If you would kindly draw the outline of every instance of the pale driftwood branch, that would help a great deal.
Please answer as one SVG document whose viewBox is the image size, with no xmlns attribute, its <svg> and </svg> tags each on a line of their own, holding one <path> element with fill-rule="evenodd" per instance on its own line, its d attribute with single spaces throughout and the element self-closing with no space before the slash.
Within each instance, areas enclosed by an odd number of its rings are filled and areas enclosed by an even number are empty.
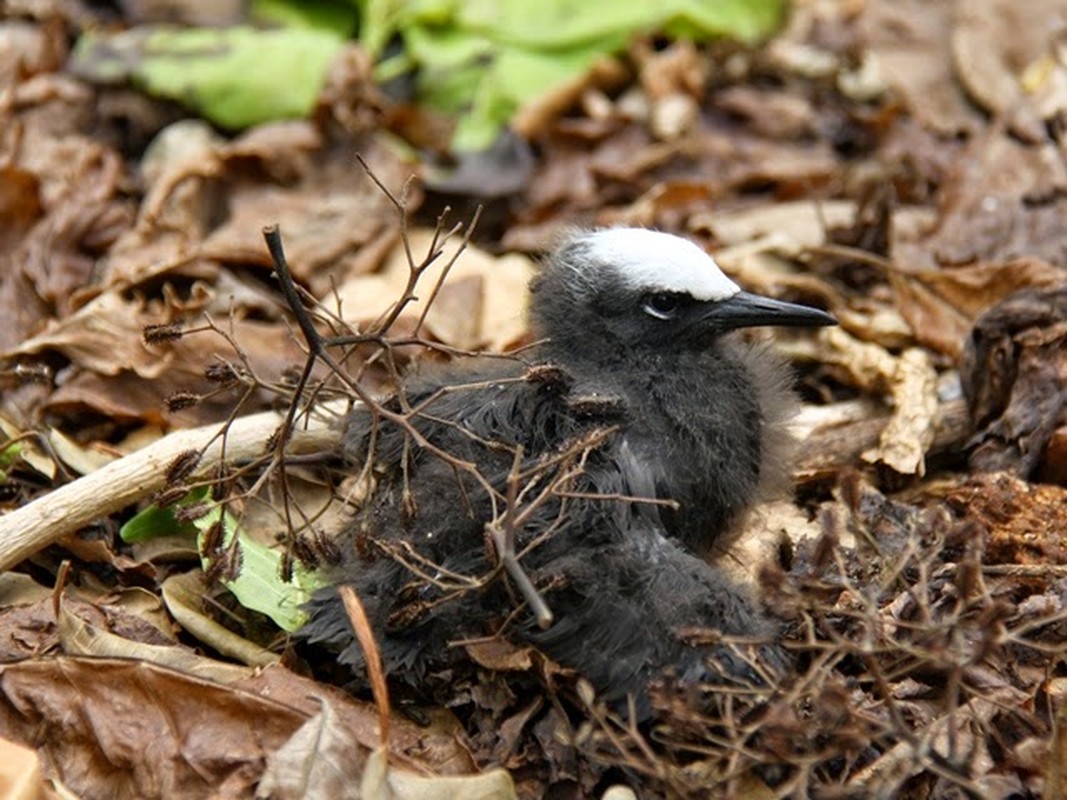
<svg viewBox="0 0 1067 800">
<path fill-rule="evenodd" d="M 184 451 L 205 449 L 196 474 L 204 474 L 219 463 L 223 450 L 223 438 L 219 435 L 222 424 L 213 425 L 177 431 L 138 451 L 113 462 L 0 517 L 0 571 L 8 569 L 47 546 L 97 520 L 148 497 L 165 487 L 167 467 Z M 225 436 L 225 457 L 230 463 L 265 456 L 267 443 L 284 419 L 274 411 L 235 419 Z M 332 448 L 339 441 L 340 429 L 333 421 L 346 408 L 344 403 L 330 404 L 294 431 L 287 452 L 308 453 Z"/>
</svg>

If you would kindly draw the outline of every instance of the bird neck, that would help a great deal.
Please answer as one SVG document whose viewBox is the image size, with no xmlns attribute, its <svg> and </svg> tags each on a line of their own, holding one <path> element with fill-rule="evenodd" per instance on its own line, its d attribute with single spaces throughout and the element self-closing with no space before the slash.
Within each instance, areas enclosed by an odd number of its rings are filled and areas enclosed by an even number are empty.
<svg viewBox="0 0 1067 800">
<path fill-rule="evenodd" d="M 576 377 L 606 384 L 633 386 L 656 384 L 665 379 L 672 385 L 707 382 L 710 373 L 722 369 L 729 369 L 728 365 L 734 362 L 729 353 L 729 347 L 719 340 L 702 349 L 676 349 L 630 347 L 587 340 L 580 349 L 570 346 L 565 348 L 557 347 L 549 340 L 540 351 L 541 361 L 558 365 Z"/>
</svg>

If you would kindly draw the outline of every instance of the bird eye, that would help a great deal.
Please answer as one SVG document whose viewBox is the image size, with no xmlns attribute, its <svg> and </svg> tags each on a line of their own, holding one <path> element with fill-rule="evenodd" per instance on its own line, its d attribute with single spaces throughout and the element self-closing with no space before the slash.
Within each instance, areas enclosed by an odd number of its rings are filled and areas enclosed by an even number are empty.
<svg viewBox="0 0 1067 800">
<path fill-rule="evenodd" d="M 661 320 L 672 319 L 682 306 L 682 299 L 677 293 L 667 292 L 657 292 L 646 296 L 643 306 L 643 310 L 650 315 Z"/>
</svg>

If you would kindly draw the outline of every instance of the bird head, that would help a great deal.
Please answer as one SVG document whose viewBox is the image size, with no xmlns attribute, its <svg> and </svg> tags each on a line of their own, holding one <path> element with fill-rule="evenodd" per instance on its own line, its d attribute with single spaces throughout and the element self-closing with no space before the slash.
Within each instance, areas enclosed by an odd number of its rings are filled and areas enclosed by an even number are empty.
<svg viewBox="0 0 1067 800">
<path fill-rule="evenodd" d="M 572 234 L 553 252 L 532 285 L 531 318 L 539 334 L 549 339 L 554 348 L 627 348 L 631 350 L 705 348 L 719 336 L 743 327 L 766 326 L 816 327 L 837 324 L 825 311 L 744 292 L 723 273 L 712 258 L 690 240 L 661 232 L 634 228 L 609 228 Z"/>
</svg>

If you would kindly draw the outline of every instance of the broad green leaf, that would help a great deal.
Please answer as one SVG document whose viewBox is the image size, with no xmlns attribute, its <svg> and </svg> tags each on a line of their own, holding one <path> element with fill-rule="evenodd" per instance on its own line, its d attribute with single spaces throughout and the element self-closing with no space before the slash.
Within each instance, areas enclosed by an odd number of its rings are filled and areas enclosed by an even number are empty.
<svg viewBox="0 0 1067 800">
<path fill-rule="evenodd" d="M 222 582 L 244 607 L 268 615 L 282 630 L 293 631 L 305 624 L 306 615 L 302 608 L 316 589 L 326 585 L 328 581 L 319 573 L 309 570 L 299 563 L 294 565 L 292 583 L 282 580 L 281 573 L 282 554 L 276 549 L 255 540 L 240 524 L 235 515 L 217 505 L 193 522 L 179 522 L 174 515 L 174 509 L 208 500 L 208 488 L 198 488 L 172 506 L 164 507 L 148 506 L 120 527 L 120 538 L 130 543 L 162 535 L 186 534 L 196 536 L 203 569 L 208 570 L 212 560 L 204 553 L 204 540 L 206 532 L 221 519 L 224 527 L 223 546 L 229 546 L 236 534 L 241 555 L 241 564 L 236 578 Z"/>
<path fill-rule="evenodd" d="M 309 601 L 312 593 L 318 588 L 328 585 L 328 581 L 319 573 L 307 569 L 298 562 L 294 564 L 292 583 L 284 581 L 281 576 L 282 552 L 252 539 L 240 526 L 235 516 L 217 508 L 194 522 L 198 532 L 198 548 L 201 552 L 202 567 L 206 573 L 212 561 L 203 553 L 205 533 L 221 518 L 224 527 L 223 546 L 229 546 L 236 534 L 241 554 L 241 566 L 236 578 L 222 582 L 243 607 L 268 615 L 281 629 L 291 632 L 303 626 L 308 618 L 302 606 Z"/>
<path fill-rule="evenodd" d="M 786 0 L 631 0 L 617 3 L 587 2 L 580 0 L 414 0 L 361 0 L 361 42 L 378 57 L 397 36 L 404 42 L 403 54 L 387 58 L 376 73 L 381 80 L 395 77 L 408 67 L 417 68 L 417 84 L 420 101 L 457 116 L 457 128 L 452 144 L 456 151 L 473 151 L 488 148 L 504 126 L 522 106 L 583 73 L 599 58 L 622 51 L 633 37 L 657 32 L 701 41 L 722 35 L 748 42 L 770 34 L 783 18 Z"/>
<path fill-rule="evenodd" d="M 491 36 L 494 40 L 505 44 L 542 50 L 557 50 L 584 46 L 597 42 L 608 44 L 619 36 L 628 39 L 638 34 L 658 32 L 701 39 L 724 35 L 747 42 L 768 35 L 782 20 L 785 4 L 779 0 L 643 0 L 613 3 L 562 0 L 534 3 L 512 0 L 465 0 L 457 5 L 456 25 L 461 28 Z"/>
<path fill-rule="evenodd" d="M 469 113 L 460 115 L 452 144 L 457 151 L 474 151 L 483 149 L 493 142 L 503 122 L 509 120 L 524 103 L 538 97 L 586 70 L 603 53 L 600 48 L 575 49 L 554 53 L 511 48 L 502 50 L 492 69 L 487 72 L 483 70 Z"/>
<path fill-rule="evenodd" d="M 223 128 L 239 129 L 272 120 L 304 117 L 309 113 L 322 86 L 330 62 L 343 45 L 343 38 L 334 32 L 305 28 L 258 30 L 247 26 L 218 29 L 147 28 L 117 33 L 88 33 L 81 37 L 72 56 L 71 71 L 96 82 L 131 81 L 153 96 L 177 100 Z"/>
</svg>

